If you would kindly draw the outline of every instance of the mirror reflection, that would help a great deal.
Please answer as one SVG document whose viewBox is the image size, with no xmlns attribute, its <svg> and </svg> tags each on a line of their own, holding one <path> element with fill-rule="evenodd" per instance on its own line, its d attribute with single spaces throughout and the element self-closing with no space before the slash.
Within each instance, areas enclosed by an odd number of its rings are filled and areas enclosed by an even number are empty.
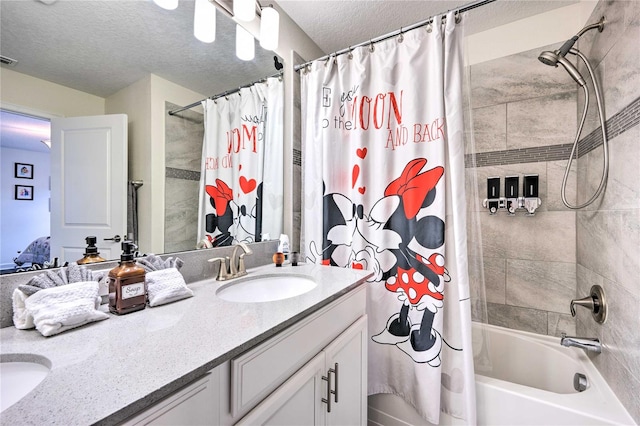
<svg viewBox="0 0 640 426">
<path fill-rule="evenodd" d="M 2 65 L 2 174 L 1 269 L 10 270 L 17 266 L 13 261 L 38 239 L 50 235 L 39 225 L 48 224 L 50 187 L 47 160 L 37 160 L 32 184 L 13 175 L 13 163 L 34 164 L 38 156 L 49 157 L 49 149 L 40 141 L 49 139 L 45 130 L 17 125 L 7 126 L 5 112 L 19 112 L 20 121 L 27 115 L 42 118 L 40 127 L 48 127 L 50 120 L 59 117 L 95 116 L 109 114 L 128 114 L 128 181 L 140 181 L 142 185 L 137 192 L 138 214 L 137 220 L 140 251 L 159 253 L 191 249 L 205 236 L 198 231 L 199 188 L 204 130 L 204 110 L 199 106 L 171 116 L 166 112 L 249 84 L 276 73 L 273 53 L 256 46 L 256 58 L 248 63 L 235 57 L 235 23 L 221 13 L 217 14 L 216 41 L 209 44 L 201 42 L 193 37 L 193 2 L 183 0 L 177 10 L 166 11 L 147 1 L 106 1 L 84 2 L 57 1 L 50 5 L 37 1 L 29 2 L 8 0 L 1 2 L 0 48 L 3 55 L 18 61 L 12 65 Z M 118 257 L 121 244 L 103 239 L 116 236 L 107 233 L 97 236 L 100 255 L 110 260 Z M 32 201 L 16 198 L 13 190 L 16 185 L 34 186 Z M 84 236 L 68 251 L 71 261 L 81 258 L 85 245 Z M 281 223 L 282 210 L 268 208 L 262 212 L 262 220 L 274 220 Z M 131 214 L 121 213 L 129 223 L 116 234 L 133 239 Z M 247 205 L 241 202 L 231 206 L 238 213 L 233 223 L 241 222 L 239 213 L 247 212 Z M 16 212 L 16 224 L 5 220 L 7 211 Z M 83 208 L 90 213 L 93 205 L 86 202 Z M 248 210 L 255 220 L 258 207 Z M 15 140 L 17 146 L 4 146 L 8 140 Z M 237 169 L 234 179 L 239 183 L 242 176 Z M 46 212 L 33 208 L 42 203 Z M 225 150 L 228 142 L 224 138 L 220 141 Z M 257 235 L 266 233 L 263 224 Z M 9 148 L 16 156 L 5 155 Z M 253 178 L 244 176 L 248 183 Z"/>
</svg>

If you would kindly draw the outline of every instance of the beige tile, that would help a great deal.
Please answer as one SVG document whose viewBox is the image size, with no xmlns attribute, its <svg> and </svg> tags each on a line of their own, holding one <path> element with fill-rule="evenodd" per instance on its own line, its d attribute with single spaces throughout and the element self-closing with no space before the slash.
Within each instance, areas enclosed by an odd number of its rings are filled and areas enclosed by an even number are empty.
<svg viewBox="0 0 640 426">
<path fill-rule="evenodd" d="M 560 337 L 563 333 L 569 336 L 576 336 L 576 320 L 570 315 L 563 314 L 559 314 L 554 312 L 548 312 L 548 335 L 553 336 Z"/>
<path fill-rule="evenodd" d="M 547 211 L 568 211 L 568 208 L 563 204 L 561 196 L 561 189 L 568 159 L 561 161 L 553 161 L 545 163 L 547 167 L 546 180 L 546 197 L 543 202 Z M 578 161 L 573 161 L 567 180 L 565 191 L 566 199 L 571 203 L 576 204 L 577 179 Z"/>
<path fill-rule="evenodd" d="M 507 124 L 506 120 L 507 104 L 497 105 L 479 108 L 473 110 L 473 129 L 475 145 L 475 152 L 501 151 L 506 149 L 506 128 Z"/>
<path fill-rule="evenodd" d="M 624 2 L 618 1 L 605 0 L 599 2 L 585 25 L 598 22 L 603 15 L 606 19 L 605 27 L 602 33 L 596 30 L 591 30 L 585 33 L 578 41 L 577 46 L 590 60 L 594 66 L 597 66 L 605 57 L 611 49 L 618 41 L 625 31 L 625 11 Z"/>
<path fill-rule="evenodd" d="M 547 312 L 533 309 L 517 307 L 506 305 L 488 303 L 487 306 L 489 323 L 494 325 L 541 334 L 547 334 Z"/>
<path fill-rule="evenodd" d="M 475 108 L 512 102 L 576 90 L 575 82 L 565 73 L 556 68 L 543 65 L 537 59 L 542 50 L 555 50 L 564 40 L 559 40 L 557 44 L 547 46 L 474 65 L 471 68 L 471 79 L 472 107 Z"/>
<path fill-rule="evenodd" d="M 640 209 L 615 211 L 579 212 L 577 216 L 577 250 L 579 262 L 605 278 L 618 283 L 636 296 L 640 296 L 640 286 L 637 281 L 640 274 Z"/>
<path fill-rule="evenodd" d="M 486 294 L 486 302 L 506 304 L 506 259 L 491 258 L 485 257 L 484 260 L 484 279 Z"/>
<path fill-rule="evenodd" d="M 638 321 L 640 318 L 640 297 L 636 297 L 621 286 L 617 284 L 605 279 L 603 287 L 605 291 L 608 308 L 607 320 L 604 326 L 603 337 L 608 346 L 609 351 L 613 353 L 616 358 L 626 365 L 629 370 L 640 374 L 640 327 L 638 327 Z"/>
<path fill-rule="evenodd" d="M 574 139 L 577 125 L 576 110 L 576 90 L 571 91 L 507 104 L 507 149 L 545 146 L 572 143 Z"/>
<path fill-rule="evenodd" d="M 604 93 L 604 102 L 606 106 L 606 113 L 608 119 L 621 110 L 638 97 L 638 87 L 640 87 L 640 54 L 638 54 L 638 47 L 640 43 L 640 19 L 635 19 L 627 28 L 625 32 L 606 55 L 604 60 L 606 73 L 606 78 L 601 83 Z"/>
<path fill-rule="evenodd" d="M 165 122 L 165 151 L 166 167 L 176 168 L 185 170 L 200 171 L 201 166 L 202 146 L 204 133 L 203 114 L 188 110 L 172 116 L 167 115 Z M 167 111 L 177 107 L 167 102 Z"/>
<path fill-rule="evenodd" d="M 640 208 L 640 166 L 640 146 L 637 142 L 640 138 L 640 126 L 636 126 L 609 141 L 609 171 L 605 189 L 603 193 L 592 205 L 585 208 L 585 210 L 611 210 L 636 209 Z M 601 145 L 578 160 L 578 184 L 577 188 L 578 194 L 577 203 L 583 203 L 593 196 L 600 183 L 604 167 L 604 149 Z"/>
<path fill-rule="evenodd" d="M 547 262 L 508 259 L 507 264 L 506 304 L 511 305 L 525 307 L 554 312 L 568 314 L 570 301 L 576 296 L 576 270 L 575 263 Z"/>
<path fill-rule="evenodd" d="M 575 212 L 541 212 L 532 217 L 518 215 L 511 217 L 500 215 L 491 216 L 487 215 L 481 215 L 483 239 L 483 252 L 485 256 L 497 258 L 515 258 L 523 260 L 530 260 L 560 262 L 573 263 L 576 259 L 575 230 Z"/>
</svg>

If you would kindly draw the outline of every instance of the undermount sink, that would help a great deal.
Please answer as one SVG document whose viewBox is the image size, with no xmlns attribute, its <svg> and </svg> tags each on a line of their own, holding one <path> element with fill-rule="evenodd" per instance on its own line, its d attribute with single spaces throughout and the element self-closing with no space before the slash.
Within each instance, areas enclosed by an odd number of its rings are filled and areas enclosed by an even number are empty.
<svg viewBox="0 0 640 426">
<path fill-rule="evenodd" d="M 220 298 L 227 301 L 246 303 L 267 302 L 285 299 L 301 295 L 311 290 L 317 286 L 317 283 L 309 277 L 294 275 L 286 275 L 268 275 L 250 276 L 235 280 L 217 290 L 216 295 Z"/>
<path fill-rule="evenodd" d="M 0 411 L 3 411 L 20 400 L 39 385 L 47 376 L 50 371 L 50 363 L 45 357 L 40 357 L 28 356 L 29 360 L 23 356 L 3 356 L 0 365 Z"/>
</svg>

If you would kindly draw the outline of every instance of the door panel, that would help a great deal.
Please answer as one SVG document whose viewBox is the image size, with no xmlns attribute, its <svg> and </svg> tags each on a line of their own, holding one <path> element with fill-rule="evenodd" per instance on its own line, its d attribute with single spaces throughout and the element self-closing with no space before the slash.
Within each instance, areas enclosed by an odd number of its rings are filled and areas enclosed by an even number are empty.
<svg viewBox="0 0 640 426">
<path fill-rule="evenodd" d="M 120 242 L 104 240 L 118 235 L 124 239 L 127 234 L 127 116 L 123 114 L 51 119 L 51 258 L 58 257 L 62 263 L 80 259 L 84 251 L 86 236 L 95 235 L 98 240 L 97 245 L 102 257 L 109 259 L 117 258 L 120 251 Z"/>
</svg>

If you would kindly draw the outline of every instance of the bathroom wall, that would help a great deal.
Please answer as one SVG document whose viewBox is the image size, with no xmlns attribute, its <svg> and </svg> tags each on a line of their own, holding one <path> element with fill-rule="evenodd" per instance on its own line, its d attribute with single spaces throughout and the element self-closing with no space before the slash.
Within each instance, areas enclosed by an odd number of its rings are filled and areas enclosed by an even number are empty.
<svg viewBox="0 0 640 426">
<path fill-rule="evenodd" d="M 168 253 L 194 249 L 197 240 L 199 195 L 199 187 L 204 126 L 204 117 L 202 113 L 190 110 L 186 110 L 174 115 L 167 115 L 165 123 L 165 203 L 164 252 Z M 167 101 L 165 108 L 167 112 L 182 107 Z"/>
<path fill-rule="evenodd" d="M 555 335 L 575 333 L 575 323 L 568 311 L 569 301 L 575 297 L 576 288 L 575 213 L 563 206 L 560 197 L 561 180 L 576 128 L 577 85 L 564 71 L 542 65 L 536 58 L 542 50 L 553 50 L 562 40 L 552 44 L 472 65 L 470 69 L 471 102 L 475 143 L 475 168 L 471 156 L 467 155 L 467 189 L 476 184 L 472 177 L 477 173 L 477 193 L 468 192 L 468 209 L 479 212 L 482 241 L 482 262 L 484 266 L 488 321 L 492 324 L 543 334 Z M 533 217 L 520 210 L 512 217 L 503 210 L 492 216 L 482 205 L 482 200 L 487 197 L 486 177 L 501 176 L 501 191 L 504 196 L 504 176 L 520 176 L 520 192 L 524 174 L 539 174 L 539 196 L 543 202 Z M 574 171 L 569 177 L 567 195 L 571 200 L 575 197 L 576 177 Z M 480 283 L 479 276 L 474 276 L 471 282 Z M 467 153 L 473 152 L 473 147 L 467 146 Z M 481 253 L 470 253 L 474 257 Z"/>
<path fill-rule="evenodd" d="M 50 167 L 50 154 L 46 152 L 39 152 L 8 148 L 0 148 L 0 181 L 2 185 L 0 203 L 1 231 L 2 239 L 0 247 L 0 269 L 12 268 L 16 266 L 12 259 L 18 256 L 18 251 L 23 251 L 31 242 L 37 238 L 50 235 L 49 207 L 50 189 L 49 185 Z M 15 163 L 33 164 L 33 179 L 15 178 Z M 33 186 L 33 200 L 15 200 L 15 185 L 24 185 Z"/>
<path fill-rule="evenodd" d="M 601 0 L 588 22 L 595 22 L 602 16 L 606 16 L 606 25 L 603 33 L 589 32 L 579 41 L 579 48 L 592 62 L 603 93 L 609 140 L 609 176 L 605 194 L 596 203 L 577 213 L 576 229 L 577 237 L 577 297 L 587 296 L 592 285 L 599 284 L 605 289 L 609 311 L 607 322 L 602 325 L 595 323 L 588 312 L 578 308 L 577 335 L 599 337 L 603 345 L 602 353 L 590 357 L 636 422 L 640 424 L 640 303 L 640 159 L 640 28 L 640 2 Z M 592 131 L 595 148 L 581 157 L 578 162 L 578 194 L 581 201 L 589 199 L 599 184 L 602 168 L 603 151 L 595 102 L 591 102 L 585 135 Z M 579 98 L 578 111 L 582 111 L 584 100 Z M 587 75 L 582 66 L 580 72 Z"/>
</svg>

